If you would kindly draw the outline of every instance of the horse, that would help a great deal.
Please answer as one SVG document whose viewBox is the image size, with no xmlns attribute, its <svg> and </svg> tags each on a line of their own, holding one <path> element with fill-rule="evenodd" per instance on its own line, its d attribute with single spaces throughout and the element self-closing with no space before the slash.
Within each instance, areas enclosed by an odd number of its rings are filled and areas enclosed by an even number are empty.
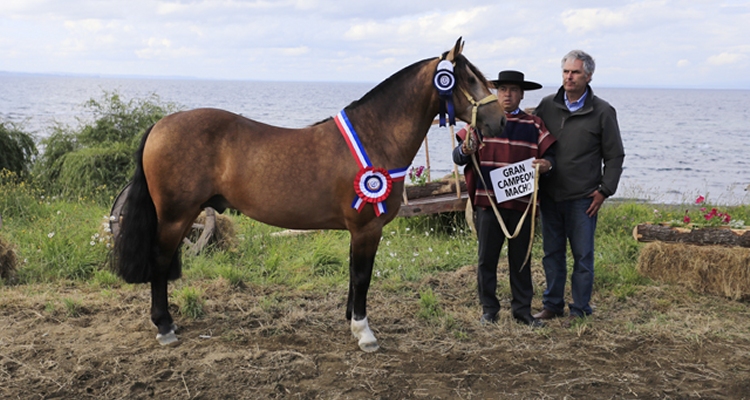
<svg viewBox="0 0 750 400">
<path fill-rule="evenodd" d="M 135 154 L 136 168 L 125 202 L 125 209 L 111 259 L 114 271 L 128 283 L 150 283 L 152 299 L 150 317 L 157 330 L 157 341 L 164 345 L 177 342 L 176 327 L 168 310 L 168 282 L 181 276 L 181 264 L 179 246 L 202 209 L 210 206 L 220 212 L 232 208 L 257 221 L 288 229 L 323 229 L 348 230 L 350 234 L 348 295 L 345 314 L 360 348 L 368 353 L 378 350 L 379 345 L 367 322 L 366 303 L 374 261 L 384 225 L 394 219 L 400 208 L 406 173 L 436 115 L 471 121 L 483 135 L 493 137 L 501 134 L 505 124 L 505 115 L 481 72 L 462 55 L 463 42 L 460 37 L 451 49 L 440 56 L 419 61 L 399 71 L 344 108 L 338 115 L 300 129 L 291 129 L 264 124 L 224 110 L 205 108 L 179 112 L 166 116 L 147 129 Z"/>
</svg>

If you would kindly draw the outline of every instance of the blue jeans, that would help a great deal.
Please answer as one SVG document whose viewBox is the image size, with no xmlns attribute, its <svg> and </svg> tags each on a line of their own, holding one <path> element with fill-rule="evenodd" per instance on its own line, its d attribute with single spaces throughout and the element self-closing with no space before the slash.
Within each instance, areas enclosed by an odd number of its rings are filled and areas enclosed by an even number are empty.
<svg viewBox="0 0 750 400">
<path fill-rule="evenodd" d="M 590 217 L 585 213 L 594 198 L 588 198 L 557 202 L 544 195 L 540 202 L 543 236 L 543 246 L 544 252 L 543 265 L 546 277 L 547 287 L 543 295 L 543 302 L 544 308 L 557 314 L 563 314 L 565 305 L 564 297 L 567 278 L 566 251 L 566 240 L 569 241 L 574 263 L 571 281 L 571 292 L 573 301 L 569 306 L 571 315 L 580 317 L 592 314 L 592 309 L 589 304 L 593 290 L 594 272 L 594 235 L 598 216 Z"/>
</svg>

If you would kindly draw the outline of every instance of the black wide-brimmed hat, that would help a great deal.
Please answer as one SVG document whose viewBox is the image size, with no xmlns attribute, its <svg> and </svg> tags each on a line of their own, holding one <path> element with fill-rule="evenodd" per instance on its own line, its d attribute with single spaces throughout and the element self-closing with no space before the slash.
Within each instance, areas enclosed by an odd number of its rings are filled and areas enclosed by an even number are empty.
<svg viewBox="0 0 750 400">
<path fill-rule="evenodd" d="M 498 79 L 489 81 L 494 87 L 504 84 L 514 84 L 520 86 L 524 90 L 536 90 L 542 88 L 542 85 L 535 82 L 527 81 L 524 80 L 524 75 L 522 72 L 511 70 L 505 70 L 498 73 Z"/>
</svg>

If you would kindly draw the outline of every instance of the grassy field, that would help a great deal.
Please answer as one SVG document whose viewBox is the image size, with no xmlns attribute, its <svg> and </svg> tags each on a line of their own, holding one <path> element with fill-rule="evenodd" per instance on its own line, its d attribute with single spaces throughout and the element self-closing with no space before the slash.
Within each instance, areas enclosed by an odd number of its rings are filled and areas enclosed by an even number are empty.
<svg viewBox="0 0 750 400">
<path fill-rule="evenodd" d="M 281 229 L 261 224 L 239 215 L 227 215 L 234 231 L 233 240 L 194 256 L 184 256 L 183 277 L 170 284 L 170 300 L 177 324 L 183 327 L 181 344 L 172 350 L 156 347 L 148 317 L 149 287 L 125 284 L 106 269 L 110 242 L 107 230 L 109 209 L 98 199 L 60 200 L 26 185 L 7 179 L 0 182 L 1 245 L 14 248 L 17 269 L 0 282 L 0 393 L 9 398 L 68 396 L 147 398 L 155 394 L 185 398 L 255 398 L 253 394 L 281 398 L 489 398 L 621 398 L 744 398 L 750 389 L 750 304 L 651 281 L 636 270 L 641 245 L 632 238 L 633 227 L 641 222 L 682 221 L 686 209 L 699 214 L 698 205 L 664 207 L 633 201 L 608 201 L 600 212 L 597 233 L 594 315 L 567 330 L 553 323 L 535 331 L 513 323 L 507 309 L 496 327 L 484 328 L 477 323 L 480 311 L 475 292 L 476 242 L 460 214 L 395 220 L 385 227 L 374 270 L 369 309 L 373 327 L 384 349 L 372 356 L 359 353 L 343 318 L 348 275 L 348 232 L 322 231 L 296 236 L 274 236 Z M 534 309 L 540 309 L 544 278 L 541 268 L 541 238 L 537 236 L 531 257 L 536 289 Z M 506 268 L 499 268 L 498 295 L 506 306 L 510 297 Z M 750 206 L 722 208 L 735 220 L 750 221 Z M 250 391 L 243 394 L 221 385 L 223 380 Z M 34 396 L 25 396 L 30 386 L 42 384 Z"/>
</svg>

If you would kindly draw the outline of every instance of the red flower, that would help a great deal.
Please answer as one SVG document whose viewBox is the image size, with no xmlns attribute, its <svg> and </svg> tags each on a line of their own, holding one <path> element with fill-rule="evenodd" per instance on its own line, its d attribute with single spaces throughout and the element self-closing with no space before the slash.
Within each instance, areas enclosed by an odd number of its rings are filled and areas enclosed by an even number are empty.
<svg viewBox="0 0 750 400">
<path fill-rule="evenodd" d="M 704 202 L 705 201 L 705 197 L 701 195 L 696 199 L 695 204 L 700 204 Z"/>
<path fill-rule="evenodd" d="M 689 216 L 686 214 L 683 219 L 683 223 L 688 224 L 689 224 L 691 220 Z"/>
<path fill-rule="evenodd" d="M 724 214 L 724 220 L 722 220 L 726 223 L 729 223 L 731 220 L 731 218 L 729 214 Z"/>
</svg>

